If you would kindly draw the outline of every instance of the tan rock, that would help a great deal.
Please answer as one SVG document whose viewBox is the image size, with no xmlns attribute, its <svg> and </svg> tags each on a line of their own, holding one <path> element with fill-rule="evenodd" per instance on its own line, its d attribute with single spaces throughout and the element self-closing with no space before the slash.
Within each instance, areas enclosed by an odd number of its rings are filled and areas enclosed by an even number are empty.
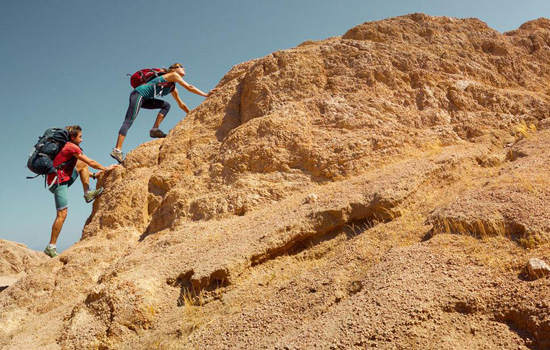
<svg viewBox="0 0 550 350">
<path fill-rule="evenodd" d="M 530 258 L 526 267 L 529 277 L 533 280 L 545 277 L 549 275 L 550 275 L 550 266 L 549 266 L 542 260 L 535 258 Z"/>
<path fill-rule="evenodd" d="M 550 49 L 550 20 L 543 19 L 523 24 L 518 30 L 502 34 L 476 19 L 461 19 L 416 14 L 361 24 L 339 37 L 304 44 L 235 66 L 218 84 L 218 90 L 172 129 L 165 139 L 145 143 L 128 154 L 125 164 L 99 180 L 106 192 L 96 200 L 80 241 L 58 257 L 33 268 L 29 274 L 0 294 L 0 348 L 29 349 L 37 344 L 53 349 L 251 348 L 450 348 L 521 349 L 550 347 L 548 287 L 544 279 L 528 285 L 516 277 L 529 254 L 549 254 L 548 133 L 545 127 L 525 129 L 524 125 L 546 125 L 549 117 Z M 541 301 L 537 304 L 521 302 L 523 297 Z"/>
</svg>

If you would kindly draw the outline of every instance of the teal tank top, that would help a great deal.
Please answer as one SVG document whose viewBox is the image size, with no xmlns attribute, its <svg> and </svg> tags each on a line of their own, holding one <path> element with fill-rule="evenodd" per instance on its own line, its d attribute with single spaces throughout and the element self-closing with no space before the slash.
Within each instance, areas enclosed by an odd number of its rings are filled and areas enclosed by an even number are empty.
<svg viewBox="0 0 550 350">
<path fill-rule="evenodd" d="M 172 83 L 167 83 L 165 79 L 161 75 L 160 77 L 155 78 L 144 84 L 139 86 L 135 89 L 143 98 L 148 99 L 152 99 L 158 96 L 164 96 L 168 94 L 172 91 L 174 84 Z"/>
</svg>

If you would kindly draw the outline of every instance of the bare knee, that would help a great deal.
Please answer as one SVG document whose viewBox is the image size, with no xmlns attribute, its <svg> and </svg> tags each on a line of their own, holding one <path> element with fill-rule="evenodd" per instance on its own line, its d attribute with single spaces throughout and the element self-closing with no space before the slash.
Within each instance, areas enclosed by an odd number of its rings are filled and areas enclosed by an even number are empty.
<svg viewBox="0 0 550 350">
<path fill-rule="evenodd" d="M 68 211 L 68 208 L 63 208 L 65 209 L 57 210 L 57 215 L 56 219 L 64 221 L 66 219 Z"/>
<path fill-rule="evenodd" d="M 77 172 L 80 173 L 82 170 L 86 169 L 86 170 L 88 169 L 88 165 L 84 162 L 80 160 L 77 160 L 76 167 Z"/>
</svg>

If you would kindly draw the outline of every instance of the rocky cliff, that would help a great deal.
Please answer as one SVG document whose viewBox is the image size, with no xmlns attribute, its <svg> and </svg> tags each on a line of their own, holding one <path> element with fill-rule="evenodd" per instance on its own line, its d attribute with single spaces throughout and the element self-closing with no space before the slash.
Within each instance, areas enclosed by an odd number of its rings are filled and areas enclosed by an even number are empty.
<svg viewBox="0 0 550 350">
<path fill-rule="evenodd" d="M 550 120 L 550 20 L 540 19 L 524 24 L 517 30 L 502 34 L 476 19 L 461 19 L 416 14 L 358 25 L 340 37 L 304 44 L 235 66 L 218 84 L 218 90 L 172 130 L 166 139 L 149 142 L 129 153 L 123 165 L 100 179 L 106 192 L 96 200 L 80 241 L 58 257 L 47 261 L 0 294 L 0 347 L 4 349 L 253 349 L 366 348 L 403 349 L 548 349 L 550 345 L 550 291 L 548 278 L 531 280 L 523 269 L 530 257 L 550 260 L 549 164 Z"/>
<path fill-rule="evenodd" d="M 29 249 L 25 245 L 0 239 L 0 291 L 5 289 L 21 278 L 25 276 L 35 267 L 47 261 L 49 259 L 42 254 Z"/>
</svg>

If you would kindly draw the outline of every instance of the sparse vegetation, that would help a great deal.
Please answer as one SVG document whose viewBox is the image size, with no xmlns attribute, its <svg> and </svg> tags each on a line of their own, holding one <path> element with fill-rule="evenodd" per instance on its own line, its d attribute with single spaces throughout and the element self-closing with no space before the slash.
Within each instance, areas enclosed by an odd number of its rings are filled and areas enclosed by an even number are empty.
<svg viewBox="0 0 550 350">
<path fill-rule="evenodd" d="M 477 238 L 483 238 L 493 236 L 500 236 L 511 237 L 510 231 L 507 228 L 503 220 L 489 220 L 485 221 L 480 219 L 477 219 L 471 223 L 467 222 L 444 217 L 439 217 L 432 220 L 434 234 L 439 233 L 470 235 Z"/>
<path fill-rule="evenodd" d="M 487 220 L 477 219 L 471 223 L 466 222 L 444 217 L 440 217 L 432 220 L 433 227 L 432 236 L 436 234 L 450 234 L 469 235 L 476 238 L 483 239 L 495 236 L 501 236 L 511 240 L 523 248 L 528 249 L 533 249 L 549 241 L 544 234 L 528 234 L 520 229 L 507 226 L 504 220 Z"/>
<path fill-rule="evenodd" d="M 519 238 L 519 243 L 523 248 L 530 249 L 534 249 L 544 244 L 548 243 L 548 239 L 545 235 L 539 234 L 532 234 L 527 236 Z"/>
<path fill-rule="evenodd" d="M 184 288 L 182 291 L 181 296 L 183 303 L 184 313 L 182 323 L 182 329 L 183 333 L 188 335 L 192 333 L 197 329 L 203 326 L 207 323 L 208 318 L 204 318 L 204 312 L 203 308 L 204 304 L 204 298 L 202 290 L 197 293 L 191 288 Z"/>
<path fill-rule="evenodd" d="M 532 123 L 527 124 L 523 119 L 519 124 L 512 129 L 512 133 L 515 138 L 515 141 L 518 142 L 519 140 L 531 138 L 533 134 L 537 132 L 537 130 L 536 126 Z"/>
</svg>

